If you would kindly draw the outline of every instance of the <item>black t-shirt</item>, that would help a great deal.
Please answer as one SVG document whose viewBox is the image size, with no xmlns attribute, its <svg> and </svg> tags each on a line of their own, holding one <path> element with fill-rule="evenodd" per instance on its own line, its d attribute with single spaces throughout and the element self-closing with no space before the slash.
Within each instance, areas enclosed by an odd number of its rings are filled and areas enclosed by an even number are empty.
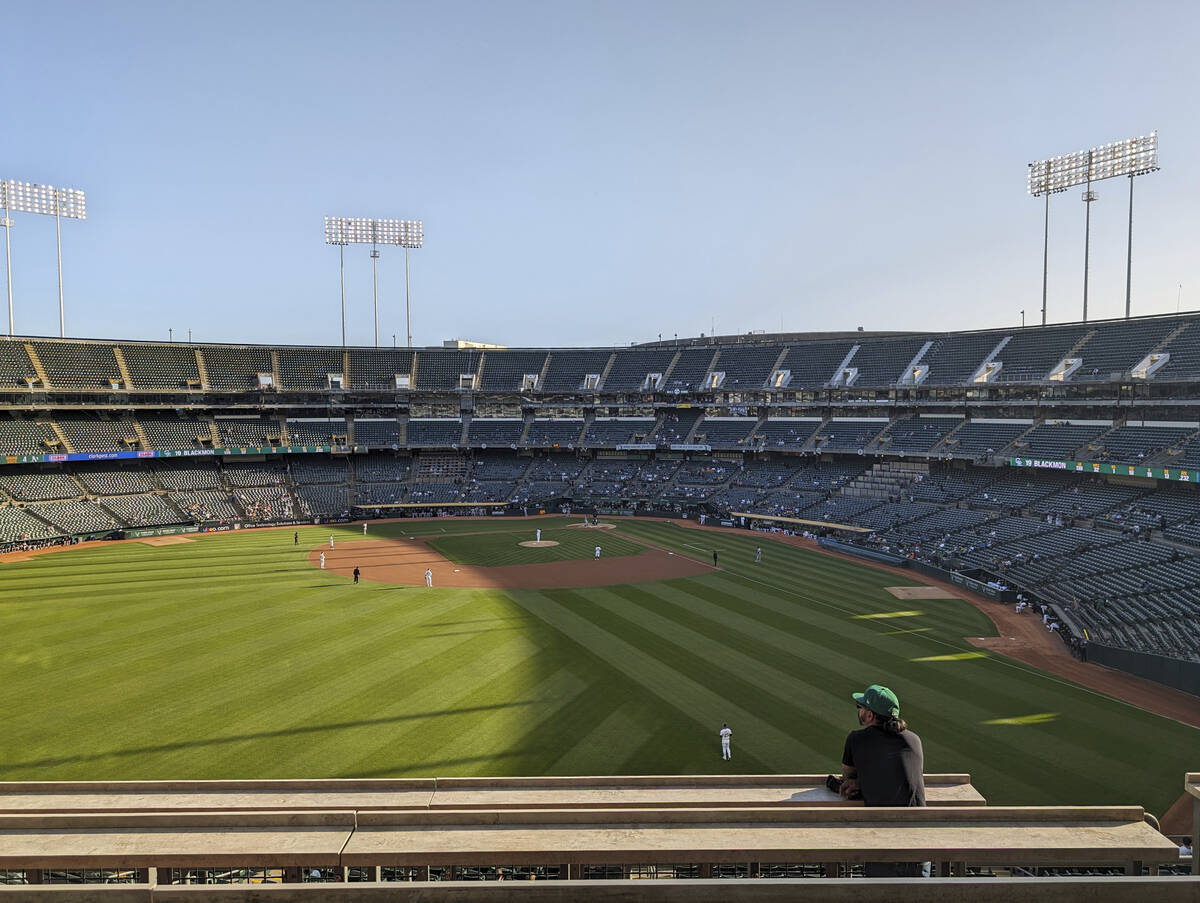
<svg viewBox="0 0 1200 903">
<path fill-rule="evenodd" d="M 923 748 L 919 736 L 908 730 L 895 734 L 874 725 L 847 734 L 842 763 L 856 769 L 865 805 L 905 807 L 926 805 L 923 777 Z"/>
</svg>

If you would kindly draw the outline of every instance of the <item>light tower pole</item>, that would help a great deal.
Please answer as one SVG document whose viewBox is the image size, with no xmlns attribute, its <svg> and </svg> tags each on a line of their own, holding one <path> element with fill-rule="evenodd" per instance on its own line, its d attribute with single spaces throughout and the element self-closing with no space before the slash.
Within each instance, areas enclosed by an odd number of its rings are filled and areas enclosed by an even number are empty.
<svg viewBox="0 0 1200 903">
<path fill-rule="evenodd" d="M 409 289 L 409 275 L 408 252 L 410 248 L 419 248 L 423 246 L 423 222 L 389 219 L 325 217 L 325 238 L 327 244 L 337 245 L 343 250 L 347 244 L 370 244 L 373 272 L 374 298 L 374 336 L 376 348 L 379 342 L 378 291 L 377 264 L 379 256 L 378 245 L 400 246 L 405 249 L 406 313 L 408 327 L 409 344 L 411 348 L 411 309 Z M 344 257 L 342 267 L 342 298 L 343 346 L 345 342 Z"/>
<path fill-rule="evenodd" d="M 1077 185 L 1085 186 L 1083 200 L 1087 206 L 1085 218 L 1085 246 L 1083 304 L 1083 320 L 1087 320 L 1090 243 L 1090 205 L 1098 197 L 1090 186 L 1096 181 L 1119 176 L 1128 176 L 1130 180 L 1129 232 L 1127 258 L 1126 317 L 1131 316 L 1132 202 L 1134 177 L 1158 171 L 1157 148 L 1157 132 L 1114 142 L 1087 150 L 1059 156 L 1028 164 L 1027 189 L 1032 196 L 1045 198 L 1044 252 L 1043 257 L 1043 326 L 1046 322 L 1048 248 L 1049 194 L 1062 192 Z"/>
<path fill-rule="evenodd" d="M 9 334 L 14 335 L 14 328 L 10 233 L 13 223 L 10 215 L 11 211 L 48 215 L 54 215 L 56 222 L 57 264 L 60 324 L 60 337 L 65 337 L 65 322 L 62 265 L 61 218 L 86 220 L 86 200 L 84 191 L 10 180 L 0 180 L 0 204 L 4 209 L 4 217 L 0 224 L 5 228 L 6 242 L 6 262 L 9 320 Z"/>
</svg>

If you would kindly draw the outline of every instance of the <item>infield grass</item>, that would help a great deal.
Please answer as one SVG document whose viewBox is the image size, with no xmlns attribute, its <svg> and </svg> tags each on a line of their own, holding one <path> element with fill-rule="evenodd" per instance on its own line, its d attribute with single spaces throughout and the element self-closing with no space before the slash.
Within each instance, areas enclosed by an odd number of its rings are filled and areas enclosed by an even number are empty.
<svg viewBox="0 0 1200 903">
<path fill-rule="evenodd" d="M 982 653 L 962 638 L 993 633 L 987 617 L 959 600 L 898 600 L 884 588 L 908 582 L 895 575 L 750 535 L 702 531 L 660 522 L 623 520 L 611 531 L 564 530 L 564 519 L 496 520 L 372 523 L 367 538 L 434 535 L 434 547 L 503 564 L 507 554 L 555 552 L 520 548 L 536 526 L 568 547 L 640 550 L 645 542 L 707 561 L 718 548 L 722 569 L 699 577 L 597 588 L 499 591 L 361 584 L 309 566 L 307 552 L 327 542 L 330 527 L 301 528 L 297 547 L 290 528 L 206 535 L 172 546 L 125 542 L 0 563 L 0 779 L 59 780 L 558 774 L 837 772 L 845 733 L 857 725 L 849 694 L 877 681 L 896 690 L 909 723 L 923 737 L 929 772 L 968 772 L 991 804 L 1143 804 L 1160 815 L 1179 795 L 1183 772 L 1196 769 L 1197 731 L 1012 661 Z M 719 758 L 717 731 L 724 720 L 734 729 L 732 762 Z M 362 540 L 361 526 L 332 529 L 340 540 Z"/>
</svg>

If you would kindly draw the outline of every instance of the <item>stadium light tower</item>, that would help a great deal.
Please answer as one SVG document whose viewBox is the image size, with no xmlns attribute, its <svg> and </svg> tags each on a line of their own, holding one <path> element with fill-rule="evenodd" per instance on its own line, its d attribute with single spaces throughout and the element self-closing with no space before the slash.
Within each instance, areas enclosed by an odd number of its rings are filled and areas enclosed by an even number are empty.
<svg viewBox="0 0 1200 903">
<path fill-rule="evenodd" d="M 5 212 L 0 224 L 5 228 L 6 242 L 6 263 L 9 321 L 9 334 L 14 335 L 13 299 L 11 271 L 11 246 L 10 235 L 13 222 L 10 215 L 12 211 L 55 216 L 56 222 L 60 326 L 60 337 L 65 337 L 65 322 L 63 297 L 61 223 L 62 218 L 86 220 L 86 200 L 83 190 L 61 188 L 11 180 L 0 180 L 0 204 Z"/>
<path fill-rule="evenodd" d="M 378 291 L 377 276 L 378 245 L 399 246 L 405 248 L 405 279 L 408 346 L 412 347 L 409 266 L 409 249 L 423 247 L 423 222 L 408 220 L 325 217 L 326 244 L 339 245 L 342 256 L 342 314 L 343 346 L 345 342 L 344 249 L 347 244 L 370 244 L 373 269 L 374 295 L 375 347 L 379 347 Z"/>
<path fill-rule="evenodd" d="M 1126 319 L 1131 316 L 1131 288 L 1133 177 L 1159 171 L 1157 155 L 1157 132 L 1150 134 L 1111 143 L 1097 147 L 1028 164 L 1027 191 L 1034 197 L 1045 196 L 1042 324 L 1046 325 L 1049 196 L 1079 185 L 1085 186 L 1082 198 L 1087 206 L 1085 221 L 1085 247 L 1083 301 L 1083 320 L 1087 322 L 1088 280 L 1090 233 L 1090 205 L 1098 196 L 1090 189 L 1093 182 L 1125 175 L 1130 179 L 1129 221 L 1126 292 Z"/>
</svg>

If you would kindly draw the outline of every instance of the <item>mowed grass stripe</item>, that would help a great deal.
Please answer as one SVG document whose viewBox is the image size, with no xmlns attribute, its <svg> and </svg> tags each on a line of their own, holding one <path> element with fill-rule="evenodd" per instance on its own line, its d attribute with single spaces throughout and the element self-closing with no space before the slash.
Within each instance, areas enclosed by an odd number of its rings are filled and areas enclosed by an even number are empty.
<svg viewBox="0 0 1200 903">
<path fill-rule="evenodd" d="M 718 724 L 722 721 L 741 720 L 749 726 L 756 743 L 755 751 L 766 759 L 781 758 L 796 747 L 797 738 L 775 727 L 773 721 L 787 720 L 793 709 L 785 700 L 773 698 L 728 671 L 708 663 L 667 640 L 611 615 L 592 602 L 592 590 L 558 590 L 519 594 L 518 601 L 579 643 L 585 645 L 655 695 L 691 717 Z"/>
</svg>

